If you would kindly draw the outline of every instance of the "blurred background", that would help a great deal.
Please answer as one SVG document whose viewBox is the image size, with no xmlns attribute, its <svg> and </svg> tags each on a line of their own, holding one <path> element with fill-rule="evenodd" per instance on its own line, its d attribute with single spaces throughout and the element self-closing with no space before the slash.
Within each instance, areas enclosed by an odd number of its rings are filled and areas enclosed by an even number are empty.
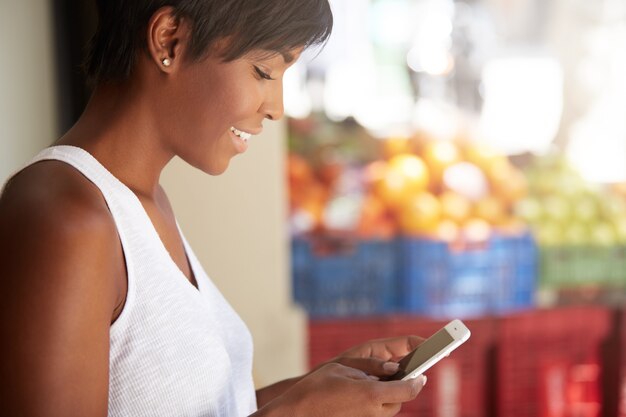
<svg viewBox="0 0 626 417">
<path fill-rule="evenodd" d="M 403 416 L 533 416 L 566 417 L 626 416 L 626 29 L 626 0 L 333 0 L 335 28 L 326 48 L 309 50 L 285 76 L 285 121 L 270 124 L 223 176 L 211 178 L 175 159 L 162 176 L 182 227 L 205 268 L 250 327 L 255 339 L 255 378 L 259 386 L 300 373 L 354 345 L 373 338 L 407 334 L 429 335 L 452 318 L 463 318 L 472 331 L 472 339 L 429 372 L 429 383 L 416 402 L 404 406 Z M 80 67 L 85 46 L 97 21 L 91 1 L 0 0 L 0 183 L 38 151 L 58 138 L 79 116 L 89 96 Z"/>
</svg>

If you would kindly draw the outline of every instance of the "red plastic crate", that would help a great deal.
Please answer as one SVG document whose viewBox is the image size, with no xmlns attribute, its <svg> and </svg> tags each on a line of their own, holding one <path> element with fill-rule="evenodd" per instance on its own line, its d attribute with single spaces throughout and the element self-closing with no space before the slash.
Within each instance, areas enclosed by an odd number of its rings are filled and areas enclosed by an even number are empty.
<svg viewBox="0 0 626 417">
<path fill-rule="evenodd" d="M 404 404 L 401 417 L 483 417 L 489 414 L 489 403 L 486 388 L 490 386 L 489 381 L 489 354 L 493 345 L 494 331 L 494 321 L 490 319 L 464 321 L 472 333 L 470 339 L 458 348 L 449 356 L 427 371 L 428 383 L 415 401 Z M 398 336 L 410 334 L 418 335 L 426 338 L 433 334 L 449 321 L 437 321 L 414 317 L 390 319 L 389 330 L 390 336 Z"/>
<path fill-rule="evenodd" d="M 329 360 L 341 353 L 351 348 L 371 340 L 387 337 L 387 322 L 384 318 L 368 319 L 340 319 L 318 320 L 311 320 L 308 327 L 309 337 L 308 347 L 309 349 L 309 366 L 311 370 L 321 363 Z"/>
<path fill-rule="evenodd" d="M 528 312 L 500 319 L 497 330 L 497 372 L 495 384 L 496 412 L 498 416 L 515 417 L 599 417 L 601 412 L 602 392 L 601 380 L 602 344 L 610 336 L 612 328 L 612 315 L 608 309 L 597 307 L 580 307 Z"/>
</svg>

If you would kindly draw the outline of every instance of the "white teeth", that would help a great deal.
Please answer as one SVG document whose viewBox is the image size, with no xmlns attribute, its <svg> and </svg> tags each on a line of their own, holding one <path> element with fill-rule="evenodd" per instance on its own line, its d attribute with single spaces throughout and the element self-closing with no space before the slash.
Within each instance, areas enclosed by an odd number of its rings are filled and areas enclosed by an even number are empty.
<svg viewBox="0 0 626 417">
<path fill-rule="evenodd" d="M 239 130 L 233 127 L 230 128 L 230 129 L 234 134 L 242 139 L 247 142 L 250 138 L 251 138 L 252 134 L 245 132 Z"/>
</svg>

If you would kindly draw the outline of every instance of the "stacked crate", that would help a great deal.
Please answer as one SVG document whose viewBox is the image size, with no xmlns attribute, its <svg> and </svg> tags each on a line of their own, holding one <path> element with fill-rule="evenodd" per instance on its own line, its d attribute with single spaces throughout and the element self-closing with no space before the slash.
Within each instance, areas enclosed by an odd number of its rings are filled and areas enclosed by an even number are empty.
<svg viewBox="0 0 626 417">
<path fill-rule="evenodd" d="M 308 327 L 308 331 L 309 369 L 313 369 L 322 363 L 328 361 L 349 349 L 371 340 L 387 337 L 388 332 L 386 319 L 373 319 L 352 319 L 310 320 Z"/>
<path fill-rule="evenodd" d="M 626 288 L 626 246 L 598 246 L 585 245 L 581 246 L 546 247 L 541 248 L 540 269 L 541 285 L 547 288 L 561 289 L 566 288 L 589 287 L 589 286 L 622 289 Z"/>
<path fill-rule="evenodd" d="M 465 321 L 472 334 L 469 340 L 427 372 L 428 383 L 415 401 L 404 404 L 401 417 L 603 417 L 602 400 L 610 393 L 613 398 L 621 394 L 620 417 L 626 417 L 626 313 L 622 313 L 620 341 L 621 375 L 620 384 L 606 383 L 605 374 L 614 374 L 615 361 L 607 362 L 602 359 L 607 340 L 613 339 L 617 331 L 612 310 L 599 307 L 573 307 L 518 313 L 506 316 Z M 413 316 L 391 316 L 384 318 L 369 319 L 311 320 L 309 327 L 310 368 L 331 359 L 346 350 L 370 340 L 388 337 L 412 335 L 428 337 L 448 322 Z"/>
<path fill-rule="evenodd" d="M 497 348 L 497 374 L 494 383 L 497 415 L 509 417 L 599 417 L 601 412 L 602 394 L 602 345 L 610 336 L 612 329 L 612 316 L 610 311 L 604 308 L 580 307 L 528 312 L 503 318 L 499 321 L 496 340 Z"/>
<path fill-rule="evenodd" d="M 337 318 L 390 315 L 400 313 L 416 314 L 436 318 L 471 318 L 532 308 L 536 282 L 537 264 L 537 249 L 530 233 L 517 236 L 493 236 L 488 241 L 456 244 L 423 238 L 403 238 L 396 240 L 364 240 L 299 238 L 292 241 L 292 267 L 294 298 L 313 318 Z"/>
<path fill-rule="evenodd" d="M 517 236 L 495 236 L 484 242 L 473 242 L 455 245 L 446 242 L 423 239 L 402 239 L 400 246 L 400 257 L 402 265 L 399 285 L 401 297 L 402 311 L 410 313 L 442 318 L 453 317 L 459 318 L 478 317 L 488 314 L 496 314 L 525 309 L 532 308 L 536 281 L 537 253 L 535 244 L 530 233 Z"/>
<path fill-rule="evenodd" d="M 312 318 L 328 318 L 383 315 L 391 313 L 397 308 L 397 267 L 396 244 L 395 240 L 362 240 L 356 241 L 348 239 L 310 239 L 300 238 L 292 241 L 292 261 L 293 291 L 295 301 L 302 305 Z"/>
</svg>

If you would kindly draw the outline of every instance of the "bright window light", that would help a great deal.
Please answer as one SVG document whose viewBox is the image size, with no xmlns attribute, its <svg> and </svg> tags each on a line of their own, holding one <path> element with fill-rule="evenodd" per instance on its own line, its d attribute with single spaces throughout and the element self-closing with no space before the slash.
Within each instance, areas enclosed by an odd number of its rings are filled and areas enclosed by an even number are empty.
<svg viewBox="0 0 626 417">
<path fill-rule="evenodd" d="M 502 58 L 489 61 L 483 71 L 484 104 L 480 124 L 480 129 L 485 141 L 495 148 L 507 154 L 516 154 L 528 151 L 542 153 L 546 151 L 555 137 L 559 127 L 563 106 L 563 73 L 559 63 L 554 59 L 547 57 L 521 57 Z"/>
<path fill-rule="evenodd" d="M 306 85 L 306 68 L 301 63 L 296 63 L 285 72 L 283 80 L 284 86 L 284 106 L 286 115 L 295 118 L 306 118 L 311 114 L 312 108 L 311 98 Z"/>
</svg>

